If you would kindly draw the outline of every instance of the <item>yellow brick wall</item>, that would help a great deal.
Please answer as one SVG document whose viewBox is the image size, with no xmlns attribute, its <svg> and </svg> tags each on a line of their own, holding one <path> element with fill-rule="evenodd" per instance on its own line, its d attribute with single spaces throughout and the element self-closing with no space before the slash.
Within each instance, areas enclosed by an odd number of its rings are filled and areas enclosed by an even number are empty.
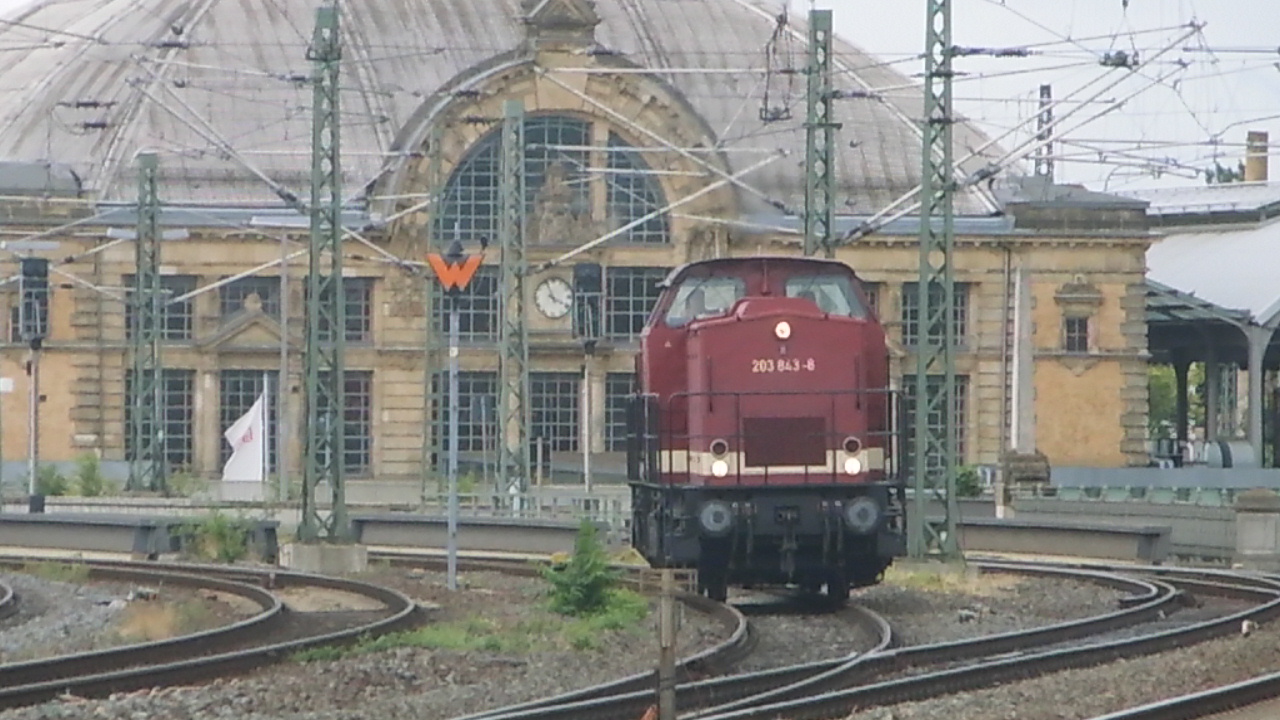
<svg viewBox="0 0 1280 720">
<path fill-rule="evenodd" d="M 956 280 L 969 286 L 969 330 L 958 353 L 957 370 L 969 377 L 965 424 L 967 463 L 995 463 L 1004 447 L 1003 402 L 1007 365 L 1002 358 L 1007 262 L 1031 272 L 1034 300 L 1035 380 L 1038 444 L 1055 464 L 1121 465 L 1141 462 L 1145 410 L 1145 332 L 1141 294 L 1146 238 L 1016 234 L 958 238 L 954 262 Z M 118 460 L 123 453 L 124 306 L 90 290 L 58 287 L 53 298 L 53 333 L 45 359 L 47 401 L 42 412 L 43 456 L 66 461 L 87 450 Z M 498 73 L 479 87 L 479 96 L 454 99 L 438 116 L 445 125 L 439 161 L 444 179 L 492 124 L 468 122 L 466 117 L 500 118 L 505 97 L 523 97 L 530 112 L 570 113 L 595 122 L 598 143 L 609 126 L 635 145 L 654 145 L 650 133 L 683 147 L 709 143 L 706 129 L 664 85 L 638 75 L 556 74 L 568 89 L 523 67 Z M 422 282 L 360 247 L 346 263 L 346 275 L 376 278 L 372 304 L 373 345 L 349 350 L 347 368 L 373 371 L 374 474 L 384 478 L 417 478 L 423 444 L 424 373 L 428 366 L 426 326 Z M 673 244 L 660 247 L 603 246 L 525 280 L 535 371 L 579 372 L 582 351 L 569 332 L 569 319 L 548 321 L 532 308 L 531 291 L 547 276 L 569 277 L 572 262 L 668 267 L 706 257 L 799 252 L 796 238 L 728 230 L 720 221 L 738 217 L 737 193 L 724 186 L 682 206 L 672 221 Z M 165 365 L 196 370 L 195 422 L 197 471 L 217 473 L 222 428 L 218 427 L 217 372 L 227 368 L 275 370 L 279 361 L 269 326 L 254 326 L 239 336 L 223 337 L 216 290 L 195 300 L 195 343 L 165 348 Z M 916 279 L 918 256 L 915 236 L 876 235 L 838 253 L 864 280 L 881 284 L 880 309 L 892 342 L 895 377 L 915 371 L 910 348 L 901 347 L 901 286 Z M 220 229 L 194 230 L 191 239 L 163 245 L 164 272 L 197 275 L 201 286 L 280 257 L 279 234 Z M 1096 346 L 1086 357 L 1066 357 L 1061 351 L 1061 310 L 1054 294 L 1078 275 L 1103 295 L 1095 316 Z M 291 262 L 289 454 L 296 473 L 301 452 L 302 257 Z M 3 448 L 6 458 L 25 456 L 25 387 L 19 364 L 25 350 L 19 343 L 0 345 L 0 374 L 17 379 L 14 395 L 3 397 Z M 681 199 L 719 179 L 718 159 L 713 172 L 677 152 L 647 157 L 656 169 L 671 171 L 659 180 L 668 201 Z M 66 266 L 66 270 L 98 286 L 120 288 L 133 263 L 133 246 L 124 243 Z M 593 362 L 593 445 L 603 448 L 605 374 L 633 371 L 632 346 L 605 349 Z M 396 254 L 420 261 L 428 213 L 418 208 L 370 239 Z M 431 149 L 423 145 L 391 186 L 379 186 L 374 194 L 408 196 L 428 190 Z M 106 240 L 87 225 L 64 237 L 57 257 L 65 257 Z M 465 348 L 460 359 L 462 369 L 497 369 L 493 348 Z M 553 260 L 575 245 L 529 247 L 531 265 Z M 596 62 L 588 56 L 540 58 L 544 64 Z M 409 197 L 381 210 L 408 211 L 421 200 Z M 305 235 L 295 233 L 293 248 L 305 248 Z M 600 100 L 605 108 L 582 99 L 582 93 Z M 431 367 L 443 369 L 443 356 L 434 357 Z M 12 293 L 0 294 L 0 303 L 12 302 Z"/>
</svg>

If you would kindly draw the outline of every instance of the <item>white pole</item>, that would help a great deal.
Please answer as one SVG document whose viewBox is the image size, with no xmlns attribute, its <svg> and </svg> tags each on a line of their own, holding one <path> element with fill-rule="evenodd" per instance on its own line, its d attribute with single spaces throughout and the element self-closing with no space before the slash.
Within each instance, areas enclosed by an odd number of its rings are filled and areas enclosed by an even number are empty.
<svg viewBox="0 0 1280 720">
<path fill-rule="evenodd" d="M 264 371 L 262 377 L 262 397 L 263 401 L 261 410 L 263 451 L 262 452 L 262 479 L 263 499 L 265 503 L 267 499 L 266 491 L 271 467 L 270 458 L 270 436 L 269 429 L 270 407 L 271 402 L 270 397 L 271 388 L 269 380 L 269 373 Z"/>
<path fill-rule="evenodd" d="M 39 349 L 32 349 L 28 367 L 29 371 L 28 463 L 28 492 L 29 498 L 36 495 L 39 460 L 39 367 L 40 353 Z"/>
<path fill-rule="evenodd" d="M 591 388 L 590 355 L 584 356 L 582 387 L 582 417 L 581 424 L 582 462 L 585 492 L 589 495 L 592 489 L 591 472 L 591 433 L 590 429 L 591 415 Z"/>
<path fill-rule="evenodd" d="M 276 434 L 277 456 L 276 469 L 278 476 L 277 501 L 285 504 L 289 499 L 288 489 L 286 440 L 287 436 L 287 406 L 288 370 L 289 354 L 288 349 L 289 329 L 289 294 L 288 237 L 283 232 L 280 237 L 280 315 L 279 322 L 280 334 L 279 363 L 277 387 L 277 430 Z"/>
<path fill-rule="evenodd" d="M 450 306 L 449 351 L 449 401 L 448 484 L 447 546 L 447 586 L 449 590 L 457 590 L 457 565 L 458 543 L 457 539 L 458 505 L 459 408 L 459 335 L 460 313 L 456 296 L 450 294 L 447 300 Z"/>
</svg>

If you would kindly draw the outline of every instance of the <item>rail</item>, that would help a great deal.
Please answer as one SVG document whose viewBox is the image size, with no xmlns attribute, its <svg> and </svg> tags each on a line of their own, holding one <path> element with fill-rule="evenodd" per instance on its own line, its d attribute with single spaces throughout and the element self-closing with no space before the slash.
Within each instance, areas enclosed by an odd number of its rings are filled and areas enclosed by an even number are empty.
<svg viewBox="0 0 1280 720">
<path fill-rule="evenodd" d="M 93 697 L 160 685 L 199 681 L 223 675 L 243 672 L 277 661 L 305 648 L 353 642 L 362 637 L 403 629 L 417 622 L 417 606 L 410 598 L 397 591 L 357 581 L 296 573 L 273 568 L 99 561 L 73 561 L 88 568 L 92 576 L 124 578 L 145 582 L 163 582 L 214 588 L 244 596 L 264 608 L 261 613 L 233 625 L 187 636 L 4 666 L 0 675 L 0 707 L 15 707 L 49 700 L 64 694 Z M 267 587 L 316 586 L 364 596 L 379 601 L 385 609 L 383 617 L 348 628 L 284 641 L 259 644 L 265 628 L 287 616 L 279 599 Z M 0 563 L 10 567 L 39 563 L 42 559 L 0 555 Z"/>
</svg>

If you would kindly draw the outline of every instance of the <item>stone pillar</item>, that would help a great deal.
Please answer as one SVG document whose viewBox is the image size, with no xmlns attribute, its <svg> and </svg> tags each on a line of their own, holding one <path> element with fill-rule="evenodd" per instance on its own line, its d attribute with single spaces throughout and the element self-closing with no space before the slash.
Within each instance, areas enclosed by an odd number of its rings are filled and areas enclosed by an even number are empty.
<svg viewBox="0 0 1280 720">
<path fill-rule="evenodd" d="M 1273 331 L 1269 328 L 1249 327 L 1246 331 L 1248 342 L 1248 362 L 1247 366 L 1248 378 L 1248 439 L 1261 467 L 1263 456 L 1263 388 L 1265 381 L 1263 365 L 1264 356 Z"/>
<path fill-rule="evenodd" d="M 1236 515 L 1236 545 L 1235 564 L 1246 569 L 1267 572 L 1280 572 L 1280 497 L 1275 492 L 1265 489 L 1254 489 L 1242 493 L 1237 499 L 1235 507 Z"/>
<path fill-rule="evenodd" d="M 1175 434 L 1179 456 L 1183 457 L 1188 444 L 1189 436 L 1189 412 L 1188 381 L 1189 361 L 1179 353 L 1174 359 L 1173 364 L 1175 375 L 1176 396 L 1175 419 Z"/>
<path fill-rule="evenodd" d="M 1210 344 L 1205 361 L 1205 382 L 1206 386 L 1205 399 L 1205 442 L 1214 441 L 1218 439 L 1221 380 L 1221 372 L 1214 347 Z"/>
</svg>

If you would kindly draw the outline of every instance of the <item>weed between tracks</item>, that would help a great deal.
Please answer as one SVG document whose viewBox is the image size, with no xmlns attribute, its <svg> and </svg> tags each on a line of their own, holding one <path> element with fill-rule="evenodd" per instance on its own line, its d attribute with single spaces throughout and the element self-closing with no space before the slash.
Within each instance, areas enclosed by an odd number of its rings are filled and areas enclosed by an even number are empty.
<svg viewBox="0 0 1280 720">
<path fill-rule="evenodd" d="M 38 561 L 24 564 L 20 571 L 48 581 L 75 583 L 82 583 L 88 580 L 90 572 L 87 565 L 76 563 L 65 563 L 54 561 Z"/>
<path fill-rule="evenodd" d="M 476 616 L 457 621 L 438 623 L 407 631 L 361 640 L 352 646 L 312 648 L 295 654 L 294 659 L 300 662 L 334 660 L 349 656 L 397 648 L 419 648 L 440 650 L 524 653 L 572 649 L 581 651 L 601 649 L 601 637 L 608 631 L 621 631 L 638 634 L 646 631 L 639 623 L 648 615 L 648 600 L 628 590 L 613 590 L 605 609 L 597 613 L 570 619 L 552 615 L 531 618 L 498 620 Z"/>
<path fill-rule="evenodd" d="M 884 578 L 885 584 L 913 590 L 953 593 L 980 596 L 994 596 L 1009 592 L 1024 579 L 1012 574 L 984 573 L 969 567 L 928 563 L 922 564 L 899 561 L 886 570 Z"/>
<path fill-rule="evenodd" d="M 556 560 L 542 575 L 548 586 L 542 597 L 544 607 L 530 616 L 507 617 L 472 614 L 459 620 L 439 622 L 421 628 L 374 638 L 363 639 L 352 646 L 314 648 L 294 655 L 298 661 L 331 660 L 350 655 L 404 647 L 425 648 L 439 650 L 517 653 L 564 650 L 589 651 L 601 649 L 610 632 L 641 633 L 641 623 L 649 614 L 649 602 L 639 594 L 616 587 L 617 573 L 609 567 L 609 559 L 597 538 L 595 527 L 585 520 L 581 525 L 573 555 Z"/>
<path fill-rule="evenodd" d="M 193 633 L 219 625 L 210 607 L 205 603 L 195 600 L 175 602 L 136 602 L 128 604 L 111 633 L 119 643 L 147 642 L 171 638 Z"/>
</svg>

